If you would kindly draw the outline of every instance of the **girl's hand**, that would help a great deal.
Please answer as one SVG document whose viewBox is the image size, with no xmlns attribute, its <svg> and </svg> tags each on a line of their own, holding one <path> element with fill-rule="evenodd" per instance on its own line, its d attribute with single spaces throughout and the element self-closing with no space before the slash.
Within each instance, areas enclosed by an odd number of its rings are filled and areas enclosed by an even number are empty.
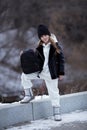
<svg viewBox="0 0 87 130">
<path fill-rule="evenodd" d="M 64 76 L 62 75 L 60 75 L 59 78 L 59 80 L 63 80 Z"/>
<path fill-rule="evenodd" d="M 20 53 L 20 57 L 22 55 L 23 51 L 21 51 Z"/>
</svg>

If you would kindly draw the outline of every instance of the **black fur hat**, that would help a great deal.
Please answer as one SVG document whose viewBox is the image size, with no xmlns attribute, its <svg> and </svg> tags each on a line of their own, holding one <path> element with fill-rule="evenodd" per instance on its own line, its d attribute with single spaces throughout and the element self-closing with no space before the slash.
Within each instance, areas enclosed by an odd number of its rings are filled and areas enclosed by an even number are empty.
<svg viewBox="0 0 87 130">
<path fill-rule="evenodd" d="M 41 24 L 41 25 L 38 26 L 38 35 L 39 39 L 40 39 L 42 35 L 49 35 L 50 36 L 51 35 L 49 30 L 48 30 L 47 26 Z"/>
</svg>

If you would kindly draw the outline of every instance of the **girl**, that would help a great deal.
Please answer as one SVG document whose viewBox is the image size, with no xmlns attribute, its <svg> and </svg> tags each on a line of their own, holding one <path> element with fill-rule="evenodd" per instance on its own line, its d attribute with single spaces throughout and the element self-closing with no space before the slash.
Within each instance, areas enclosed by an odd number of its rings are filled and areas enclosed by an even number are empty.
<svg viewBox="0 0 87 130">
<path fill-rule="evenodd" d="M 56 121 L 60 121 L 61 120 L 60 109 L 60 101 L 59 94 L 58 83 L 58 79 L 61 80 L 63 79 L 64 71 L 64 57 L 61 48 L 58 44 L 58 42 L 55 36 L 51 34 L 47 27 L 44 25 L 39 25 L 38 28 L 38 36 L 40 40 L 39 43 L 38 47 L 36 49 L 37 54 L 39 61 L 40 70 L 39 74 L 39 78 L 44 79 L 47 87 L 48 93 L 52 103 L 53 109 L 54 118 Z M 32 90 L 32 84 L 31 79 L 38 79 L 37 74 L 38 76 L 38 72 L 35 73 L 27 74 L 22 73 L 21 79 L 22 81 L 22 85 L 24 88 L 25 92 L 25 96 L 23 100 L 21 100 L 21 103 L 26 103 L 30 102 L 34 98 Z"/>
</svg>

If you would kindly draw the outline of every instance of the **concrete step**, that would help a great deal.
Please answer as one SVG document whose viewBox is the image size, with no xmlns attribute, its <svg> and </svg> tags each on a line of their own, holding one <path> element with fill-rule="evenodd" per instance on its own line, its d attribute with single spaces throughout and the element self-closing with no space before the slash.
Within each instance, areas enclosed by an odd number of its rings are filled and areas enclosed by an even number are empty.
<svg viewBox="0 0 87 130">
<path fill-rule="evenodd" d="M 35 120 L 43 118 L 46 118 L 50 116 L 53 116 L 53 110 L 50 99 L 49 100 L 49 96 L 48 98 L 42 98 L 38 100 L 34 100 L 31 102 L 27 104 L 21 104 L 18 102 L 9 104 L 1 105 L 0 108 L 0 129 L 7 127 L 14 124 L 23 122 Z M 61 96 L 60 95 L 61 109 L 61 113 L 67 113 L 72 112 L 76 110 L 83 110 L 87 109 L 87 92 L 81 92 L 79 93 L 69 94 Z"/>
</svg>

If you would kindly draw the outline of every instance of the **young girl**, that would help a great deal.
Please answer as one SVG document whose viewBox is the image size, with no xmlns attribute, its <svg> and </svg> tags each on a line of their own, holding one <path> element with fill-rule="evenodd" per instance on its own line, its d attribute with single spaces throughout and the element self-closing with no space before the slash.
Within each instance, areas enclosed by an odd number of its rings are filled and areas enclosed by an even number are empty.
<svg viewBox="0 0 87 130">
<path fill-rule="evenodd" d="M 38 47 L 36 49 L 37 54 L 39 61 L 40 70 L 39 74 L 39 78 L 44 79 L 47 87 L 48 93 L 52 103 L 53 109 L 54 119 L 57 121 L 61 120 L 60 111 L 60 101 L 58 85 L 58 79 L 61 80 L 63 79 L 64 71 L 64 57 L 61 48 L 58 44 L 58 42 L 54 34 L 53 36 L 45 25 L 39 25 L 38 28 L 38 36 L 40 40 L 39 43 Z M 32 84 L 31 79 L 38 79 L 37 74 L 38 76 L 38 72 L 35 73 L 27 74 L 22 73 L 21 79 L 22 81 L 22 85 L 24 88 L 25 92 L 25 96 L 23 100 L 21 100 L 21 103 L 26 103 L 30 102 L 34 98 L 32 90 Z"/>
</svg>

